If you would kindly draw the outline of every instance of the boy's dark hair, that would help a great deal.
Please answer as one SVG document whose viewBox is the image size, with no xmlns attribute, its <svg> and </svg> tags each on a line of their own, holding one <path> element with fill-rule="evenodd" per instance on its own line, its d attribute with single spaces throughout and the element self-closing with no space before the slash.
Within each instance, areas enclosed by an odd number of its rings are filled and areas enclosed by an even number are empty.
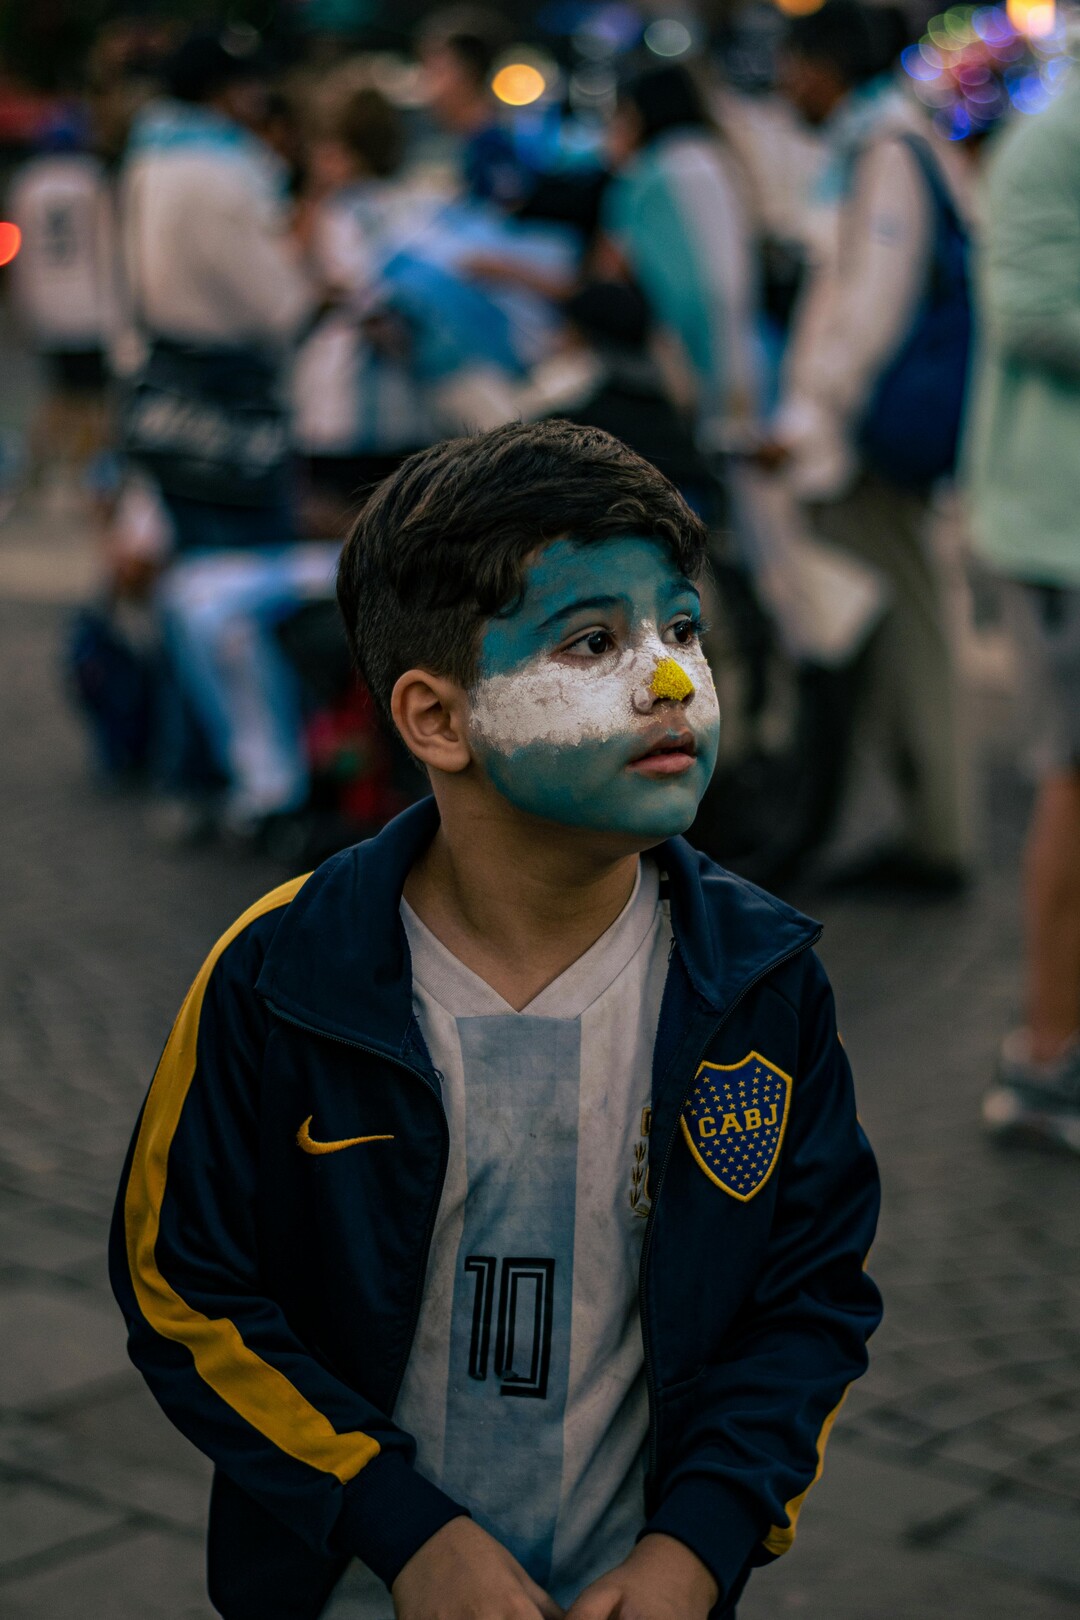
<svg viewBox="0 0 1080 1620">
<path fill-rule="evenodd" d="M 661 540 L 676 565 L 691 579 L 703 572 L 708 532 L 675 488 L 656 468 L 608 433 L 561 420 L 509 425 L 482 434 L 449 440 L 414 455 L 375 489 L 352 528 L 342 554 L 336 590 L 353 656 L 381 714 L 390 721 L 390 696 L 400 674 L 418 666 L 470 688 L 476 678 L 481 627 L 486 619 L 513 610 L 521 598 L 524 565 L 538 547 L 566 535 L 583 544 L 628 535 Z"/>
</svg>

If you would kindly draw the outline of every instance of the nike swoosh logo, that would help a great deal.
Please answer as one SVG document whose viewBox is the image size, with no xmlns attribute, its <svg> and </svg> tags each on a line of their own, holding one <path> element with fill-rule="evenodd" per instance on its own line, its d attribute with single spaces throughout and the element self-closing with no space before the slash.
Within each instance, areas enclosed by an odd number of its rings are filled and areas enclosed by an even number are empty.
<svg viewBox="0 0 1080 1620">
<path fill-rule="evenodd" d="M 296 1141 L 301 1150 L 311 1155 L 320 1155 L 331 1154 L 353 1146 L 377 1141 L 394 1140 L 393 1135 L 368 1135 L 333 1141 L 319 1141 L 312 1138 L 310 1132 L 310 1126 L 313 1116 L 309 1115 L 297 1132 Z"/>
</svg>

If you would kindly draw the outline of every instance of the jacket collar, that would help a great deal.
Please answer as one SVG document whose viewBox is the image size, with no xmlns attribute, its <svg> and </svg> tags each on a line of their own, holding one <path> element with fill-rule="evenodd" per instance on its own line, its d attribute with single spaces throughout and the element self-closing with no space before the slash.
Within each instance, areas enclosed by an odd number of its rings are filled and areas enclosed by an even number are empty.
<svg viewBox="0 0 1080 1620">
<path fill-rule="evenodd" d="M 376 837 L 342 851 L 315 871 L 287 907 L 266 956 L 255 989 L 278 1013 L 324 1033 L 402 1060 L 412 1047 L 411 965 L 399 908 L 406 875 L 437 830 L 438 818 L 433 798 L 426 798 L 391 821 Z M 707 1008 L 721 1014 L 747 987 L 778 963 L 815 942 L 821 927 L 770 895 L 716 865 L 680 837 L 660 845 L 654 853 L 668 880 L 675 945 L 693 989 Z"/>
</svg>

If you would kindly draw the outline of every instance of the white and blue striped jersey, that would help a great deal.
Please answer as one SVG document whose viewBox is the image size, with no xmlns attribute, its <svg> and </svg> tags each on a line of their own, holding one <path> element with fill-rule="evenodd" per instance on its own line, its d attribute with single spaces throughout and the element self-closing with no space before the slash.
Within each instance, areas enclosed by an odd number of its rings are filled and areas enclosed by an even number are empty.
<svg viewBox="0 0 1080 1620">
<path fill-rule="evenodd" d="M 414 1343 L 394 1419 L 418 1440 L 418 1469 L 461 1502 L 562 1605 L 628 1554 L 644 1521 L 643 1476 L 648 1414 L 638 1304 L 638 1275 L 647 1201 L 652 1056 L 672 937 L 657 868 L 646 859 L 627 907 L 591 949 L 519 1013 L 452 955 L 403 902 L 402 912 L 412 956 L 414 1008 L 442 1085 L 451 1149 Z M 385 1620 L 388 1600 L 373 1589 L 364 1620 Z"/>
</svg>

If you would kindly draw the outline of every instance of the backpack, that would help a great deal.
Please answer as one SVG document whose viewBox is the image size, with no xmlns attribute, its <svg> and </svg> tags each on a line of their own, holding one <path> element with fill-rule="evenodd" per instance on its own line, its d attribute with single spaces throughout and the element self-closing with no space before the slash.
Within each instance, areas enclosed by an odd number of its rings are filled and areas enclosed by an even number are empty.
<svg viewBox="0 0 1080 1620">
<path fill-rule="evenodd" d="M 915 158 L 928 187 L 935 212 L 928 278 L 908 334 L 878 379 L 858 431 L 857 444 L 871 470 L 901 487 L 924 488 L 955 470 L 968 376 L 973 324 L 969 271 L 969 237 L 946 188 L 928 141 L 914 134 L 899 137 Z"/>
</svg>

